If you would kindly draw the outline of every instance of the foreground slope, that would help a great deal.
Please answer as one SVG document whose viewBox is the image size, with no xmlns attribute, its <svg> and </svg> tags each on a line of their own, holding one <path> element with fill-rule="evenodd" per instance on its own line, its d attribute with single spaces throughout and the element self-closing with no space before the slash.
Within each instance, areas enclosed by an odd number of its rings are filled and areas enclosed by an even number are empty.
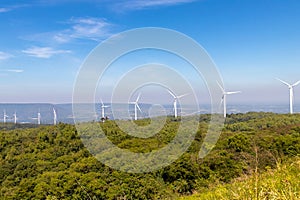
<svg viewBox="0 0 300 200">
<path fill-rule="evenodd" d="M 300 115 L 283 115 L 268 113 L 231 114 L 227 120 L 222 134 L 213 151 L 203 159 L 198 159 L 198 153 L 207 129 L 210 115 L 201 115 L 198 132 L 193 143 L 187 152 L 171 165 L 163 169 L 149 173 L 139 174 L 131 174 L 118 171 L 105 166 L 96 160 L 84 147 L 73 125 L 61 124 L 54 126 L 26 127 L 9 125 L 1 125 L 0 130 L 0 199 L 175 199 L 181 196 L 186 196 L 196 193 L 201 194 L 209 188 L 214 188 L 215 186 L 229 183 L 240 178 L 256 176 L 277 168 L 279 163 L 284 163 L 300 154 Z M 136 138 L 128 135 L 119 129 L 115 121 L 109 121 L 100 124 L 107 136 L 113 143 L 121 148 L 128 149 L 134 152 L 148 152 L 161 148 L 169 143 L 176 134 L 179 122 L 169 118 L 163 128 L 158 134 L 146 139 Z M 216 189 L 206 197 L 214 199 L 219 191 Z M 150 122 L 146 119 L 137 121 L 140 125 L 145 125 Z M 294 187 L 292 193 L 299 194 L 299 187 Z M 236 199 L 251 199 L 248 193 L 244 195 L 248 197 Z M 257 191 L 255 195 L 265 193 L 265 191 Z M 244 190 L 245 186 L 239 185 L 240 190 Z M 272 184 L 272 179 L 265 184 Z M 300 171 L 296 168 L 295 173 Z"/>
<path fill-rule="evenodd" d="M 263 174 L 256 173 L 250 176 L 243 176 L 233 181 L 229 184 L 220 184 L 212 186 L 208 189 L 205 189 L 200 192 L 189 197 L 183 197 L 180 199 L 189 200 L 212 200 L 216 199 L 223 200 L 232 200 L 237 199 L 241 200 L 246 199 L 274 199 L 278 200 L 281 199 L 292 200 L 296 200 L 300 199 L 300 181 L 299 177 L 300 173 L 300 158 L 298 157 L 284 164 L 278 163 L 277 168 L 274 170 L 268 169 L 267 172 L 261 173 Z"/>
</svg>

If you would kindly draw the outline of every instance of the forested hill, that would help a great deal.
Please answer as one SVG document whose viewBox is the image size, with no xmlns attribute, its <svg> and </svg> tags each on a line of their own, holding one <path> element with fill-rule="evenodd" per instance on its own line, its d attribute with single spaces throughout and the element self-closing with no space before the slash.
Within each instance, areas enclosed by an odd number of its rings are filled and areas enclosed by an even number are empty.
<svg viewBox="0 0 300 200">
<path fill-rule="evenodd" d="M 198 153 L 207 129 L 210 115 L 201 115 L 198 132 L 193 143 L 187 152 L 171 165 L 163 169 L 154 172 L 141 174 L 132 174 L 114 170 L 100 163 L 86 150 L 77 134 L 75 126 L 67 124 L 59 124 L 55 126 L 24 127 L 11 124 L 2 124 L 0 128 L 0 199 L 132 199 L 175 199 L 180 196 L 186 196 L 225 183 L 229 183 L 238 178 L 257 173 L 261 173 L 276 167 L 280 163 L 293 159 L 300 155 L 300 114 L 289 115 L 266 113 L 229 114 L 224 129 L 218 142 L 212 152 L 203 159 L 198 159 Z M 172 140 L 178 127 L 178 122 L 169 118 L 161 132 L 148 139 L 135 138 L 124 133 L 118 128 L 115 121 L 108 121 L 100 124 L 110 140 L 121 148 L 129 149 L 134 152 L 148 152 L 163 146 Z M 147 119 L 136 122 L 140 124 L 148 124 Z"/>
</svg>

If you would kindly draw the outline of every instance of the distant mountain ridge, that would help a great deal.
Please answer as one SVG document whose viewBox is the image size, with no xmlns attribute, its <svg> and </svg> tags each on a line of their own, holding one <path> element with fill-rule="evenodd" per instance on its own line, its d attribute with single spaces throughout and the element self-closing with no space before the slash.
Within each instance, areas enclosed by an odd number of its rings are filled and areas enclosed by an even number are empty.
<svg viewBox="0 0 300 200">
<path fill-rule="evenodd" d="M 16 111 L 17 117 L 17 123 L 30 123 L 34 124 L 37 123 L 37 117 L 39 111 L 41 115 L 41 124 L 53 124 L 53 107 L 56 111 L 57 115 L 57 121 L 70 124 L 74 124 L 74 120 L 72 108 L 72 104 L 70 103 L 59 104 L 41 103 L 0 103 L 0 122 L 4 122 L 4 110 L 7 116 L 6 122 L 14 122 L 14 114 Z M 289 108 L 287 104 L 270 105 L 256 104 L 252 105 L 240 104 L 228 104 L 228 113 L 264 112 L 283 113 L 289 113 Z M 128 116 L 121 119 L 132 119 L 134 116 L 134 105 L 114 104 L 109 107 L 105 109 L 105 115 L 112 119 L 120 119 L 112 113 L 112 106 L 114 110 L 114 113 L 118 112 L 122 112 L 124 114 L 121 116 Z M 179 110 L 181 115 L 189 115 L 199 113 L 210 113 L 210 105 L 206 104 L 202 105 L 199 105 L 199 111 L 185 109 Z M 149 109 L 153 106 L 149 104 L 139 103 L 142 113 L 138 113 L 140 118 L 145 118 L 149 117 Z M 101 104 L 95 104 L 96 115 L 94 116 L 95 120 L 100 120 L 101 116 Z M 170 105 L 163 105 L 166 115 L 173 115 L 173 107 L 170 103 Z M 294 106 L 295 114 L 300 112 L 300 104 Z M 110 105 L 109 103 L 105 103 L 106 105 Z"/>
</svg>

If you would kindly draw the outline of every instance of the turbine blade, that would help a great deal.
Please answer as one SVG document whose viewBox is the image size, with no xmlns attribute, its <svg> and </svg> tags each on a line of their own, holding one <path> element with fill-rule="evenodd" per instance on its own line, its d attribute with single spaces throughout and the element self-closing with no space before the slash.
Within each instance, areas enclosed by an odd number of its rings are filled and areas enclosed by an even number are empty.
<svg viewBox="0 0 300 200">
<path fill-rule="evenodd" d="M 227 92 L 225 93 L 229 95 L 232 94 L 241 93 L 241 91 L 234 91 L 232 92 Z"/>
<path fill-rule="evenodd" d="M 181 95 L 177 97 L 177 99 L 181 98 L 190 94 L 188 93 Z"/>
<path fill-rule="evenodd" d="M 292 85 L 293 87 L 298 85 L 300 82 L 300 80 L 298 81 Z"/>
<path fill-rule="evenodd" d="M 142 111 L 138 104 L 137 103 L 135 104 L 137 108 L 138 108 L 141 113 Z"/>
<path fill-rule="evenodd" d="M 104 104 L 101 98 L 100 100 L 103 107 L 104 105 Z"/>
<path fill-rule="evenodd" d="M 218 81 L 216 81 L 218 85 L 222 91 L 224 94 L 225 92 L 225 91 L 223 87 L 222 87 Z"/>
<path fill-rule="evenodd" d="M 192 115 L 202 112 L 200 110 L 196 111 L 188 114 L 191 115 Z"/>
<path fill-rule="evenodd" d="M 170 90 L 167 90 L 174 98 L 178 98 L 174 95 L 176 94 L 173 94 Z"/>
<path fill-rule="evenodd" d="M 136 102 L 138 102 L 140 98 L 141 94 L 140 92 L 137 97 Z"/>
<path fill-rule="evenodd" d="M 292 86 L 290 84 L 278 78 L 276 78 L 276 79 L 289 87 Z"/>
</svg>

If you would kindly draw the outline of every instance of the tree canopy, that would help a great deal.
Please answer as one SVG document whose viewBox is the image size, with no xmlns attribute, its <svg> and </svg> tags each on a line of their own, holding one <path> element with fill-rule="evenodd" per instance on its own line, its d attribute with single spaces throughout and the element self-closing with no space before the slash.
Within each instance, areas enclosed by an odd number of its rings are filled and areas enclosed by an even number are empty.
<svg viewBox="0 0 300 200">
<path fill-rule="evenodd" d="M 210 115 L 201 115 L 199 119 L 199 127 L 194 140 L 188 151 L 173 163 L 165 168 L 148 173 L 135 174 L 127 173 L 109 168 L 98 161 L 84 146 L 78 134 L 74 125 L 60 123 L 55 126 L 43 126 L 4 124 L 0 125 L 0 199 L 174 199 L 180 196 L 192 194 L 217 183 L 228 183 L 238 177 L 251 174 L 256 170 L 262 172 L 268 169 L 275 168 L 278 163 L 300 154 L 300 114 L 295 115 L 266 113 L 248 113 L 246 114 L 233 114 L 228 116 L 222 134 L 214 148 L 205 158 L 199 159 L 197 155 L 208 127 Z M 160 132 L 147 139 L 133 137 L 122 131 L 117 125 L 116 121 L 99 122 L 107 137 L 117 146 L 135 152 L 150 152 L 166 145 L 175 137 L 179 121 L 168 118 L 166 123 Z M 149 123 L 147 118 L 136 122 L 141 125 Z M 130 122 L 122 121 L 126 125 L 130 126 Z"/>
</svg>

